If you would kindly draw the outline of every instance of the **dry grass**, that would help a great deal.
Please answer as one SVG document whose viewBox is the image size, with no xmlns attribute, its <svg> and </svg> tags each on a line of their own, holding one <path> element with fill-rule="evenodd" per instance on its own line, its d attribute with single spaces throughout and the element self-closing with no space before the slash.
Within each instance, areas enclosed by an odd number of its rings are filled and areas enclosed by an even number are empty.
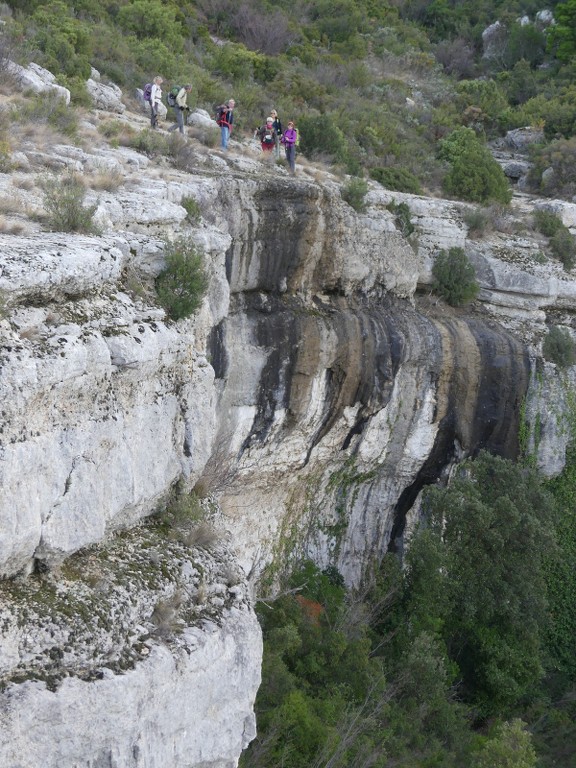
<svg viewBox="0 0 576 768">
<path fill-rule="evenodd" d="M 180 538 L 185 545 L 189 547 L 195 547 L 209 550 L 215 547 L 220 540 L 221 536 L 208 522 L 202 522 L 189 530 L 180 534 Z"/>
<path fill-rule="evenodd" d="M 41 334 L 40 329 L 36 326 L 30 326 L 19 331 L 19 335 L 21 339 L 32 341 L 39 341 L 41 338 Z"/>
<path fill-rule="evenodd" d="M 23 222 L 15 222 L 6 220 L 6 218 L 0 215 L 0 232 L 4 234 L 16 235 L 20 235 L 24 232 L 26 228 Z"/>
<path fill-rule="evenodd" d="M 120 170 L 102 168 L 86 179 L 88 184 L 94 191 L 102 191 L 102 190 L 110 192 L 116 191 L 124 182 L 124 177 Z"/>
<path fill-rule="evenodd" d="M 14 177 L 11 181 L 12 185 L 23 190 L 30 191 L 35 188 L 36 185 L 34 179 L 29 177 Z"/>
<path fill-rule="evenodd" d="M 0 214 L 6 214 L 4 215 L 15 214 L 25 214 L 25 207 L 21 200 L 17 197 L 0 197 Z"/>
</svg>

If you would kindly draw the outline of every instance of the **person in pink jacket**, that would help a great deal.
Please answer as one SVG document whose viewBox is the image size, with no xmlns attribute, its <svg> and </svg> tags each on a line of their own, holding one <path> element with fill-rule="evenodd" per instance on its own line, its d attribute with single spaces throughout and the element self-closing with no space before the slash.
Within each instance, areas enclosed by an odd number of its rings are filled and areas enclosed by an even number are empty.
<svg viewBox="0 0 576 768">
<path fill-rule="evenodd" d="M 294 125 L 294 121 L 288 121 L 287 128 L 282 135 L 281 142 L 284 145 L 286 158 L 290 168 L 290 173 L 295 174 L 296 145 L 298 141 L 298 132 Z"/>
</svg>

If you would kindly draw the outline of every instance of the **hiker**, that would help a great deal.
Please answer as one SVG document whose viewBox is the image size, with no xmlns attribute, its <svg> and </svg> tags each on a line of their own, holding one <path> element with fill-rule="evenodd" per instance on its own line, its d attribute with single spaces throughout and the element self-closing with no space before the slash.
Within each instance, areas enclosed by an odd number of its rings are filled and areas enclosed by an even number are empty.
<svg viewBox="0 0 576 768">
<path fill-rule="evenodd" d="M 234 99 L 230 99 L 218 108 L 217 113 L 217 123 L 221 128 L 221 148 L 227 151 L 229 138 L 232 131 L 233 117 L 233 112 L 235 105 Z"/>
<path fill-rule="evenodd" d="M 254 135 L 256 137 L 260 140 L 261 146 L 263 152 L 270 152 L 275 148 L 276 142 L 276 132 L 273 125 L 275 119 L 271 116 L 267 118 L 266 123 L 255 130 Z"/>
<path fill-rule="evenodd" d="M 151 121 L 151 129 L 158 130 L 158 117 L 165 118 L 167 114 L 167 109 L 162 101 L 162 91 L 161 86 L 163 82 L 163 78 L 161 76 L 157 76 L 153 79 L 150 97 Z"/>
<path fill-rule="evenodd" d="M 282 125 L 277 112 L 274 108 L 269 114 L 274 118 L 273 122 L 273 126 L 275 131 L 275 153 L 277 160 L 280 156 L 280 139 L 282 135 Z"/>
<path fill-rule="evenodd" d="M 180 88 L 175 98 L 175 102 L 174 109 L 176 117 L 176 123 L 168 129 L 171 132 L 177 129 L 184 135 L 184 125 L 185 123 L 184 118 L 185 112 L 191 111 L 187 104 L 187 95 L 191 92 L 192 88 L 191 84 L 187 84 Z"/>
<path fill-rule="evenodd" d="M 284 145 L 286 158 L 290 168 L 290 173 L 295 174 L 295 166 L 296 146 L 298 142 L 298 132 L 293 121 L 289 121 L 287 129 L 282 136 L 281 143 Z"/>
</svg>

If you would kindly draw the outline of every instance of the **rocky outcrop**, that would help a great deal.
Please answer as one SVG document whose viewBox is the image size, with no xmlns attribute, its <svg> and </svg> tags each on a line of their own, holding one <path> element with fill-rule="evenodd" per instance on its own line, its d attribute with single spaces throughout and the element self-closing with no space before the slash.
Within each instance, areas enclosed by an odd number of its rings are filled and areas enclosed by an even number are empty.
<svg viewBox="0 0 576 768">
<path fill-rule="evenodd" d="M 173 529 L 168 538 L 160 525 L 151 525 L 111 540 L 107 545 L 71 559 L 60 573 L 35 576 L 25 582 L 0 584 L 0 603 L 3 618 L 0 630 L 0 679 L 3 691 L 0 700 L 0 764 L 14 768 L 115 765 L 119 768 L 185 768 L 203 765 L 225 768 L 236 765 L 238 755 L 255 735 L 253 703 L 260 680 L 261 632 L 249 604 L 246 584 L 231 555 L 215 536 L 192 526 L 185 530 Z"/>
<path fill-rule="evenodd" d="M 22 90 L 28 90 L 37 94 L 48 93 L 53 95 L 62 99 L 66 105 L 69 105 L 71 96 L 70 91 L 56 82 L 56 77 L 49 71 L 37 64 L 31 62 L 26 68 L 13 62 L 7 62 L 6 67 L 8 75 L 16 81 Z"/>
<path fill-rule="evenodd" d="M 389 549 L 402 549 L 407 522 L 424 485 L 444 480 L 458 461 L 484 448 L 514 458 L 520 449 L 519 434 L 538 424 L 538 437 L 524 442 L 549 475 L 561 469 L 567 438 L 564 422 L 571 376 L 540 360 L 541 341 L 551 320 L 571 329 L 576 305 L 573 276 L 546 255 L 543 239 L 528 230 L 470 240 L 464 204 L 391 192 L 371 182 L 365 213 L 358 214 L 342 199 L 340 179 L 298 166 L 296 178 L 233 142 L 228 156 L 189 143 L 180 147 L 176 162 L 190 173 L 127 148 L 111 149 L 95 130 L 102 116 L 95 112 L 87 147 L 20 145 L 23 171 L 0 176 L 0 195 L 11 202 L 17 234 L 0 233 L 0 287 L 4 308 L 0 328 L 2 418 L 0 450 L 0 571 L 7 580 L 1 661 L 6 689 L 0 698 L 0 753 L 7 763 L 33 765 L 41 742 L 44 766 L 102 765 L 231 768 L 254 731 L 250 713 L 259 672 L 260 638 L 243 577 L 230 584 L 224 570 L 238 560 L 253 587 L 271 562 L 279 570 L 301 553 L 337 566 L 350 584 L 358 584 L 368 564 Z M 70 626 L 66 619 L 44 623 L 29 589 L 80 599 L 94 612 L 94 588 L 115 594 L 112 574 L 70 591 L 68 568 L 79 557 L 105 551 L 159 509 L 175 484 L 208 492 L 218 505 L 212 516 L 230 538 L 230 548 L 220 552 L 206 603 L 197 575 L 208 566 L 189 553 L 165 544 L 141 545 L 150 563 L 178 563 L 170 582 L 134 584 L 99 616 L 113 615 L 118 628 Z M 42 193 L 28 178 L 42 164 L 82 173 L 88 186 L 104 170 L 123 180 L 112 189 L 91 189 L 86 197 L 104 234 L 90 237 L 41 231 Z M 154 279 L 164 267 L 165 238 L 185 237 L 203 251 L 210 287 L 199 311 L 190 319 L 172 322 L 155 300 Z M 482 293 L 473 307 L 454 311 L 430 294 L 434 254 L 453 245 L 465 248 L 476 267 Z M 389 208 L 391 202 L 407 204 L 417 233 L 407 240 Z M 525 222 L 539 201 L 517 196 L 513 208 Z M 190 224 L 185 198 L 193 199 L 202 215 L 198 223 Z M 169 639 L 156 633 L 168 600 Z M 77 712 L 86 746 L 79 744 L 70 712 Z M 147 572 L 133 548 L 133 574 Z"/>
</svg>

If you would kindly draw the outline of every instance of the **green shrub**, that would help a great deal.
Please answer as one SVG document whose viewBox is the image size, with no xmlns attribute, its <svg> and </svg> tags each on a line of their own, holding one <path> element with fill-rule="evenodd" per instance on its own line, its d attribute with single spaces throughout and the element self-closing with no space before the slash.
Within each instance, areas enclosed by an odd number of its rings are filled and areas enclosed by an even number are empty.
<svg viewBox="0 0 576 768">
<path fill-rule="evenodd" d="M 177 17 L 179 8 L 161 2 L 157 0 L 135 0 L 128 4 L 122 4 L 117 11 L 115 20 L 119 27 L 129 36 L 133 36 L 140 39 L 153 38 L 159 41 L 164 41 L 173 50 L 177 50 L 183 47 L 184 30 Z"/>
<path fill-rule="evenodd" d="M 563 224 L 550 239 L 549 244 L 553 255 L 561 261 L 566 270 L 572 269 L 576 263 L 576 241 L 568 229 Z"/>
<path fill-rule="evenodd" d="M 469 128 L 459 128 L 451 133 L 448 137 L 440 142 L 439 158 L 449 162 L 451 167 L 443 181 L 443 187 L 447 194 L 469 201 L 482 203 L 492 201 L 508 204 L 513 195 L 503 170 L 488 150 L 480 141 L 473 130 Z"/>
<path fill-rule="evenodd" d="M 77 135 L 78 125 L 78 119 L 75 111 L 67 106 L 64 99 L 47 94 L 40 94 L 27 99 L 22 103 L 14 108 L 14 121 L 20 123 L 32 123 L 49 125 L 63 135 L 70 137 Z"/>
<path fill-rule="evenodd" d="M 476 208 L 471 210 L 466 210 L 463 214 L 463 220 L 468 228 L 468 236 L 472 238 L 480 237 L 492 230 L 491 218 L 489 210 L 485 208 Z"/>
<path fill-rule="evenodd" d="M 71 9 L 62 0 L 55 0 L 50 3 L 40 5 L 35 11 L 31 19 L 31 24 L 33 31 L 33 43 L 43 55 L 40 62 L 54 74 L 64 74 L 72 77 L 77 76 L 85 80 L 90 76 L 90 60 L 92 53 L 92 39 L 91 30 L 88 24 L 76 18 Z"/>
<path fill-rule="evenodd" d="M 143 153 L 151 157 L 162 155 L 169 156 L 169 141 L 171 137 L 167 137 L 160 133 L 147 128 L 134 135 L 129 135 L 124 138 L 125 143 L 138 151 Z"/>
<path fill-rule="evenodd" d="M 92 99 L 86 87 L 86 82 L 83 78 L 76 76 L 71 77 L 64 75 L 60 75 L 57 82 L 69 90 L 71 95 L 71 105 L 89 108 L 93 106 Z"/>
<path fill-rule="evenodd" d="M 391 167 L 381 168 L 379 167 L 370 169 L 370 177 L 388 189 L 413 194 L 421 194 L 421 187 L 418 178 L 405 168 Z"/>
<path fill-rule="evenodd" d="M 192 224 L 196 224 L 200 222 L 201 216 L 201 210 L 199 205 L 195 198 L 188 196 L 186 196 L 181 199 L 180 203 L 187 213 L 187 221 Z"/>
<path fill-rule="evenodd" d="M 548 237 L 554 236 L 558 230 L 564 227 L 563 223 L 559 216 L 551 211 L 543 209 L 538 209 L 534 211 L 533 216 L 534 224 L 537 231 Z"/>
<path fill-rule="evenodd" d="M 203 256 L 193 245 L 183 238 L 179 238 L 174 243 L 166 243 L 165 252 L 166 267 L 156 279 L 156 290 L 160 302 L 170 317 L 175 320 L 183 319 L 191 316 L 200 305 L 208 286 L 208 280 L 203 263 Z"/>
<path fill-rule="evenodd" d="M 533 191 L 552 197 L 559 197 L 570 199 L 576 194 L 576 136 L 569 139 L 562 139 L 552 142 L 546 146 L 537 146 L 530 152 L 533 165 L 528 174 L 528 180 Z"/>
<path fill-rule="evenodd" d="M 474 269 L 462 248 L 454 247 L 446 251 L 441 251 L 436 257 L 432 271 L 434 279 L 433 290 L 443 298 L 452 306 L 461 306 L 475 299 L 479 290 Z"/>
<path fill-rule="evenodd" d="M 405 203 L 401 203 L 397 204 L 394 200 L 385 207 L 395 215 L 395 224 L 405 237 L 409 237 L 416 230 L 411 219 L 411 214 L 409 206 Z"/>
<path fill-rule="evenodd" d="M 542 353 L 545 359 L 550 361 L 561 367 L 567 367 L 576 364 L 576 346 L 568 330 L 556 326 L 552 326 L 544 340 Z"/>
<path fill-rule="evenodd" d="M 346 201 L 356 212 L 362 212 L 366 209 L 365 199 L 368 189 L 367 183 L 364 179 L 353 177 L 342 187 L 341 193 L 342 199 Z"/>
<path fill-rule="evenodd" d="M 62 176 L 44 177 L 39 183 L 44 195 L 44 207 L 47 213 L 46 224 L 52 231 L 85 233 L 90 234 L 98 233 L 98 229 L 93 220 L 97 205 L 85 206 L 84 201 L 86 190 L 81 178 L 75 174 L 69 174 Z"/>
<path fill-rule="evenodd" d="M 343 132 L 334 122 L 329 115 L 320 117 L 303 116 L 298 121 L 298 126 L 302 153 L 311 157 L 315 155 L 326 154 L 338 160 L 345 159 L 347 143 Z"/>
</svg>

